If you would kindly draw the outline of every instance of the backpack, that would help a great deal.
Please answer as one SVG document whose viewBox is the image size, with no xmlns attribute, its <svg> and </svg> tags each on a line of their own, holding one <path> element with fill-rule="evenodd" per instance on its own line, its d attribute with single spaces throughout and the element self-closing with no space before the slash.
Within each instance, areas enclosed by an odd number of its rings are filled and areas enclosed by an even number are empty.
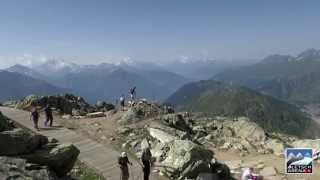
<svg viewBox="0 0 320 180">
<path fill-rule="evenodd" d="M 147 149 L 143 150 L 143 151 L 141 159 L 144 161 L 150 161 L 152 156 L 150 150 L 148 149 Z"/>
</svg>

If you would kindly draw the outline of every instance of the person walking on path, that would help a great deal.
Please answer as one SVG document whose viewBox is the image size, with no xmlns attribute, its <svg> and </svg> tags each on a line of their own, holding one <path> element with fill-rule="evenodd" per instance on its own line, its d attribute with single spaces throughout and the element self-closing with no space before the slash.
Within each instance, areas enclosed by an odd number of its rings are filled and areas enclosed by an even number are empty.
<svg viewBox="0 0 320 180">
<path fill-rule="evenodd" d="M 53 123 L 53 117 L 52 110 L 49 104 L 44 108 L 46 109 L 44 109 L 46 117 L 45 126 L 48 126 L 48 122 L 49 122 L 49 126 L 52 127 Z"/>
<path fill-rule="evenodd" d="M 33 107 L 31 111 L 30 120 L 32 120 L 34 124 L 34 128 L 39 131 L 38 123 L 39 119 L 40 116 L 38 111 L 36 107 Z"/>
<path fill-rule="evenodd" d="M 121 171 L 120 180 L 128 180 L 130 175 L 129 174 L 128 164 L 130 164 L 132 167 L 132 164 L 129 160 L 127 156 L 126 152 L 122 152 L 120 157 L 118 159 L 118 163 Z"/>
<path fill-rule="evenodd" d="M 144 149 L 142 153 L 141 159 L 143 166 L 143 168 L 144 180 L 149 180 L 150 173 L 151 169 L 151 161 L 152 155 L 149 147 L 148 147 Z"/>
</svg>

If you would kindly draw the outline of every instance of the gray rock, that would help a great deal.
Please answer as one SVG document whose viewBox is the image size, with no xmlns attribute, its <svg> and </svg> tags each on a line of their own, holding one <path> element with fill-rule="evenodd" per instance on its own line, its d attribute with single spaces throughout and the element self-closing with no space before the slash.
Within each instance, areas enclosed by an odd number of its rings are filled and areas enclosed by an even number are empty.
<svg viewBox="0 0 320 180">
<path fill-rule="evenodd" d="M 173 136 L 177 138 L 175 139 L 190 140 L 191 140 L 191 137 L 189 133 L 184 131 L 182 131 L 178 129 L 172 128 L 174 127 L 168 127 L 170 126 L 160 123 L 156 123 L 154 121 L 150 127 L 151 128 L 158 129 L 167 133 L 168 134 L 172 135 Z"/>
<path fill-rule="evenodd" d="M 189 126 L 186 122 L 181 114 L 166 114 L 168 115 L 163 115 L 161 118 L 162 122 L 163 122 L 171 127 L 178 129 L 182 131 L 191 132 L 191 128 Z"/>
<path fill-rule="evenodd" d="M 50 104 L 52 108 L 53 108 L 59 111 L 60 113 L 74 115 L 84 115 L 93 111 L 95 109 L 89 105 L 83 98 L 75 96 L 71 94 L 63 94 L 65 95 L 49 96 L 38 96 L 32 95 L 28 96 L 19 102 L 17 103 L 16 108 L 19 109 L 30 110 L 33 106 L 44 108 L 48 104 Z M 77 110 L 77 113 L 73 112 Z"/>
<path fill-rule="evenodd" d="M 47 143 L 48 143 L 48 138 L 44 136 L 37 134 L 32 133 L 26 130 L 20 129 L 18 128 L 11 131 L 5 131 L 0 133 L 0 155 L 5 156 L 12 156 L 17 155 L 26 154 L 34 152 L 34 151 Z"/>
<path fill-rule="evenodd" d="M 50 171 L 47 167 L 34 165 L 27 164 L 25 160 L 21 159 L 8 157 L 2 157 L 4 156 L 0 157 L 0 179 L 3 180 L 25 180 L 29 179 L 36 180 L 52 180 L 57 179 L 57 178 L 54 172 Z"/>
<path fill-rule="evenodd" d="M 3 131 L 12 129 L 11 128 L 11 126 L 8 120 L 5 116 L 2 115 L 1 110 L 0 112 L 0 132 Z"/>
<path fill-rule="evenodd" d="M 73 117 L 69 114 L 64 115 L 62 117 L 63 119 L 67 119 L 68 120 L 72 118 Z"/>
<path fill-rule="evenodd" d="M 129 108 L 124 114 L 121 118 L 119 122 L 119 124 L 130 124 L 138 120 L 139 119 L 139 115 L 137 113 L 133 108 Z"/>
<path fill-rule="evenodd" d="M 123 134 L 127 134 L 131 132 L 133 130 L 131 128 L 127 127 L 120 127 L 117 129 L 118 133 Z"/>
<path fill-rule="evenodd" d="M 86 114 L 87 119 L 88 118 L 92 118 L 105 117 L 105 114 L 102 112 L 93 112 L 95 113 L 90 113 Z"/>
<path fill-rule="evenodd" d="M 172 176 L 176 176 L 179 175 L 189 166 L 196 163 L 197 162 L 202 160 L 204 164 L 205 163 L 208 163 L 208 165 L 213 157 L 213 152 L 204 148 L 204 147 L 197 145 L 194 143 L 190 141 L 182 140 L 174 140 L 173 142 L 169 144 L 169 150 L 165 159 L 162 163 L 164 166 L 169 167 L 166 169 L 168 174 L 169 172 Z M 190 168 L 192 169 L 192 165 Z"/>
<path fill-rule="evenodd" d="M 166 132 L 159 129 L 151 128 L 148 129 L 150 135 L 154 138 L 158 140 L 163 143 L 167 143 L 172 141 L 176 139 L 176 137 Z"/>
<path fill-rule="evenodd" d="M 80 152 L 74 145 L 65 144 L 57 145 L 52 145 L 48 144 L 47 146 L 41 149 L 36 151 L 32 154 L 23 156 L 27 161 L 28 162 L 47 166 L 51 168 L 58 176 L 63 176 L 67 174 L 73 167 L 75 163 Z"/>
<path fill-rule="evenodd" d="M 231 127 L 236 134 L 235 135 L 244 139 L 246 139 L 252 142 L 263 142 L 266 138 L 265 131 L 259 126 L 256 123 L 252 122 L 246 118 L 239 118 L 238 121 L 233 122 L 231 125 Z"/>
</svg>

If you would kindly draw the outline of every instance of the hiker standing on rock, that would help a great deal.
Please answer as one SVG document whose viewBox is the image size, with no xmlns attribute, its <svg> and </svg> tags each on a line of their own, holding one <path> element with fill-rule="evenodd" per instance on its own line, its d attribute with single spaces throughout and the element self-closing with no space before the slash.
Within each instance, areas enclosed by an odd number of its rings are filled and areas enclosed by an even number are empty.
<svg viewBox="0 0 320 180">
<path fill-rule="evenodd" d="M 38 111 L 36 107 L 33 107 L 31 111 L 30 120 L 32 120 L 34 124 L 34 128 L 38 130 L 39 132 L 38 124 L 39 116 L 40 116 Z"/>
<path fill-rule="evenodd" d="M 121 172 L 120 179 L 121 180 L 128 180 L 129 178 L 129 172 L 128 165 L 129 163 L 132 167 L 132 163 L 129 160 L 127 156 L 126 152 L 122 152 L 120 157 L 118 159 L 118 163 L 120 167 Z"/>
<path fill-rule="evenodd" d="M 125 103 L 125 99 L 124 95 L 121 95 L 120 100 L 119 98 L 120 102 L 120 104 L 123 111 L 124 109 Z"/>
<path fill-rule="evenodd" d="M 149 180 L 150 173 L 151 167 L 151 161 L 152 155 L 149 147 L 148 147 L 144 149 L 142 153 L 141 159 L 143 166 L 144 180 Z"/>
<path fill-rule="evenodd" d="M 132 101 L 134 101 L 136 94 L 136 87 L 135 86 L 132 88 L 130 88 L 129 92 L 131 100 Z"/>
<path fill-rule="evenodd" d="M 44 108 L 46 109 L 44 109 L 46 117 L 45 126 L 48 126 L 48 122 L 49 122 L 49 126 L 52 127 L 53 121 L 53 117 L 52 110 L 49 104 Z"/>
</svg>

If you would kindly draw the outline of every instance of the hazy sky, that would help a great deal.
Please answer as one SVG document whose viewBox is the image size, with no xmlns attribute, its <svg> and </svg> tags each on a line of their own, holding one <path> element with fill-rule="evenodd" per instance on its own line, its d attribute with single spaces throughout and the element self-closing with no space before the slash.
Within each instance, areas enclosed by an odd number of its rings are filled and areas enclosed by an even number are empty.
<svg viewBox="0 0 320 180">
<path fill-rule="evenodd" d="M 228 59 L 259 58 L 272 53 L 297 53 L 307 48 L 320 48 L 320 22 L 319 0 L 226 0 L 129 0 L 125 1 L 119 0 L 110 1 L 106 0 L 0 0 L 0 66 L 4 66 L 24 60 L 24 57 L 55 57 L 82 63 L 95 63 L 103 61 L 123 59 L 165 61 L 182 58 L 211 58 Z"/>
</svg>

